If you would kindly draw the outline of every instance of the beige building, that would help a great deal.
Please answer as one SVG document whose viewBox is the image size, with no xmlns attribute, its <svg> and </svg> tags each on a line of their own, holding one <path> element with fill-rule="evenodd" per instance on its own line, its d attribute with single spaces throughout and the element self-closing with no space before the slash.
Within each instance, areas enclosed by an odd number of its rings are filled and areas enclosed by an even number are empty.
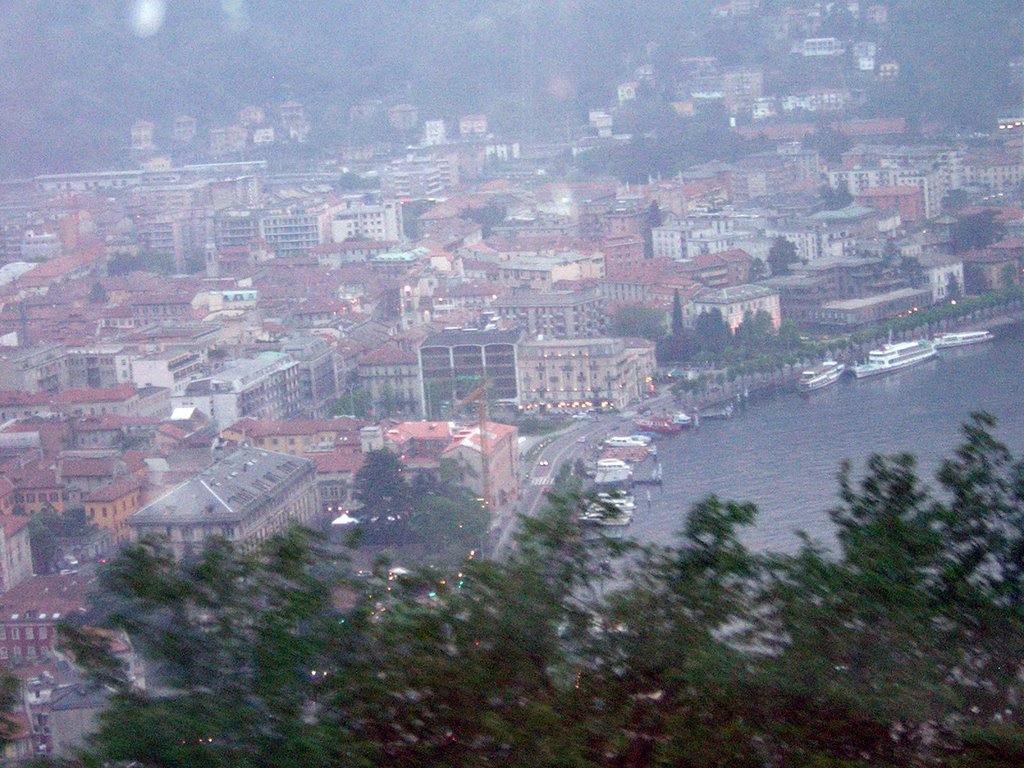
<svg viewBox="0 0 1024 768">
<path fill-rule="evenodd" d="M 127 519 L 134 540 L 153 535 L 164 539 L 177 558 L 196 555 L 212 537 L 220 537 L 232 542 L 244 550 L 253 549 L 265 540 L 286 531 L 293 524 L 312 525 L 319 515 L 320 504 L 315 465 L 311 460 L 258 449 L 242 448 L 151 503 Z"/>
<path fill-rule="evenodd" d="M 499 298 L 492 304 L 501 318 L 510 320 L 526 330 L 530 336 L 540 335 L 560 338 L 597 337 L 605 330 L 607 315 L 603 298 L 596 288 L 574 291 L 518 291 Z"/>
<path fill-rule="evenodd" d="M 567 340 L 544 339 L 522 343 L 518 351 L 518 365 L 520 404 L 527 409 L 542 407 L 593 407 L 609 405 L 621 408 L 636 400 L 647 390 L 655 368 L 654 344 L 645 340 L 612 338 Z"/>
<path fill-rule="evenodd" d="M 781 313 L 779 295 L 777 291 L 758 285 L 742 285 L 714 290 L 703 291 L 694 298 L 692 317 L 696 318 L 702 313 L 718 310 L 729 329 L 734 332 L 743 321 L 747 313 L 755 314 L 760 311 L 768 312 L 772 320 L 773 327 L 777 330 L 781 322 Z"/>
</svg>

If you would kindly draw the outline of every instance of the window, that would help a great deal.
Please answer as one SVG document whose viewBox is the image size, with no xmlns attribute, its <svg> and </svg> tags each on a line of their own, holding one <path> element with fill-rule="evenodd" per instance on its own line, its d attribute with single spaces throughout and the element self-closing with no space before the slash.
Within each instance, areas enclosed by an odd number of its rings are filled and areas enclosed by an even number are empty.
<svg viewBox="0 0 1024 768">
<path fill-rule="evenodd" d="M 10 636 L 12 640 L 20 640 L 20 631 L 18 627 L 13 627 L 10 632 Z"/>
<path fill-rule="evenodd" d="M 7 659 L 8 657 L 8 648 L 5 646 L 0 646 L 0 659 Z"/>
<path fill-rule="evenodd" d="M 26 652 L 28 657 L 33 658 L 36 656 L 36 646 L 28 646 Z"/>
<path fill-rule="evenodd" d="M 26 627 L 25 632 L 25 639 L 31 640 L 35 639 L 34 634 L 34 627 Z"/>
<path fill-rule="evenodd" d="M 39 627 L 38 634 L 38 638 L 41 640 L 45 640 L 47 637 L 47 627 Z"/>
</svg>

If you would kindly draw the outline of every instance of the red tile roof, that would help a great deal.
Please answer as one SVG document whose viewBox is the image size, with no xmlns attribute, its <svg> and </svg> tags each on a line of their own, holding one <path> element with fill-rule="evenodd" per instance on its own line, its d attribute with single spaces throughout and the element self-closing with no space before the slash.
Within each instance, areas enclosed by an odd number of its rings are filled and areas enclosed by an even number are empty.
<svg viewBox="0 0 1024 768">
<path fill-rule="evenodd" d="M 113 502 L 131 493 L 141 490 L 143 481 L 134 475 L 129 475 L 121 477 L 109 484 L 93 491 L 84 498 L 85 502 L 96 503 Z"/>
<path fill-rule="evenodd" d="M 124 384 L 109 388 L 87 388 L 69 389 L 54 395 L 54 402 L 64 404 L 71 404 L 105 402 L 124 402 L 136 396 L 136 388 L 130 385 Z"/>
</svg>

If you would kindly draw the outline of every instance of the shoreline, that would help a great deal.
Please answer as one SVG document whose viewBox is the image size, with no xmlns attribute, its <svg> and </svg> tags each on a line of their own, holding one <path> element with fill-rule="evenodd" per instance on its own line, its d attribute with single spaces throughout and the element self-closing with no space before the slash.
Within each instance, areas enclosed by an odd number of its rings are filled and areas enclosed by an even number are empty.
<svg viewBox="0 0 1024 768">
<path fill-rule="evenodd" d="M 714 391 L 701 394 L 687 393 L 676 396 L 676 402 L 689 414 L 703 410 L 721 408 L 731 404 L 744 407 L 752 400 L 765 400 L 789 391 L 796 391 L 796 383 L 802 371 L 822 360 L 802 359 L 797 362 L 772 371 L 741 375 L 732 381 L 724 382 Z M 980 309 L 958 322 L 951 320 L 894 335 L 893 340 L 909 340 L 929 338 L 938 333 L 955 331 L 986 330 L 998 331 L 1024 325 L 1024 307 L 1016 307 L 1008 312 L 1003 312 Z M 869 350 L 875 348 L 878 343 L 877 339 L 847 349 L 831 358 L 848 366 L 864 358 Z"/>
</svg>

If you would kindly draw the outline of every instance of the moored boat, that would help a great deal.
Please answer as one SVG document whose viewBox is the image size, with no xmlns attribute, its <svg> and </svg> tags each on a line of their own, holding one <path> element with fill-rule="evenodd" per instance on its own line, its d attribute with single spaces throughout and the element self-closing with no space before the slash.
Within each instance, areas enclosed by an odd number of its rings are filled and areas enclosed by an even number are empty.
<svg viewBox="0 0 1024 768">
<path fill-rule="evenodd" d="M 981 330 L 977 331 L 954 332 L 939 334 L 933 337 L 934 345 L 936 349 L 944 349 L 981 343 L 989 341 L 994 338 L 993 334 L 987 330 Z"/>
<path fill-rule="evenodd" d="M 802 392 L 814 391 L 828 386 L 835 383 L 839 380 L 846 369 L 845 365 L 832 360 L 825 360 L 819 366 L 803 371 L 797 385 L 798 389 Z"/>
<path fill-rule="evenodd" d="M 852 366 L 856 377 L 860 378 L 889 373 L 915 365 L 935 357 L 937 353 L 934 344 L 929 340 L 918 340 L 884 345 L 879 349 L 870 351 L 866 364 Z"/>
<path fill-rule="evenodd" d="M 670 418 L 656 417 L 646 417 L 636 421 L 635 424 L 640 429 L 663 435 L 669 435 L 676 434 L 683 429 L 683 424 L 677 422 Z"/>
</svg>

